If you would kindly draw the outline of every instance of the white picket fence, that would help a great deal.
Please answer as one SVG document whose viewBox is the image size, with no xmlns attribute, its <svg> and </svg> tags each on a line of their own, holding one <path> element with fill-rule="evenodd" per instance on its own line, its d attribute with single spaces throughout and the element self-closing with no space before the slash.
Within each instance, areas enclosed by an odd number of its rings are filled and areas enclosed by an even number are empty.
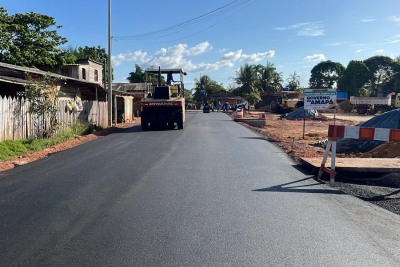
<svg viewBox="0 0 400 267">
<path fill-rule="evenodd" d="M 25 139 L 31 137 L 37 137 L 40 132 L 48 129 L 49 123 L 49 118 L 36 118 L 28 112 L 30 103 L 23 98 L 0 97 L 0 141 Z M 107 102 L 91 101 L 82 101 L 83 110 L 76 112 L 72 112 L 66 108 L 68 101 L 59 100 L 57 104 L 58 107 L 57 120 L 59 126 L 58 131 L 61 131 L 67 128 L 79 120 L 87 122 L 106 128 L 108 124 L 108 115 Z"/>
</svg>

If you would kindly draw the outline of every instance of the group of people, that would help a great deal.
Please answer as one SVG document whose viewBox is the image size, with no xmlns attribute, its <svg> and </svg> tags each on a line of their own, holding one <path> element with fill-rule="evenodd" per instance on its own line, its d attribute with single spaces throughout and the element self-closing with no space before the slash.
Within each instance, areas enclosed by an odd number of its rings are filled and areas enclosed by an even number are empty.
<svg viewBox="0 0 400 267">
<path fill-rule="evenodd" d="M 225 112 L 229 110 L 230 106 L 231 105 L 227 102 L 226 101 L 223 105 L 221 102 L 222 101 L 218 101 L 215 105 L 215 106 L 217 110 L 218 113 L 222 108 L 223 113 L 224 112 Z"/>
</svg>

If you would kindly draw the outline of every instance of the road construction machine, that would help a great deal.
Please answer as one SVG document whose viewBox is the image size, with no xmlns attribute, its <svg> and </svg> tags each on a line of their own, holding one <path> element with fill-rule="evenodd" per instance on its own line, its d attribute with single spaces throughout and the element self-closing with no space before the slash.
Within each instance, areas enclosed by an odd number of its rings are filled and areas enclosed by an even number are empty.
<svg viewBox="0 0 400 267">
<path fill-rule="evenodd" d="M 157 69 L 149 69 L 145 70 L 146 82 L 146 91 L 140 103 L 141 111 L 141 127 L 143 131 L 152 130 L 164 130 L 183 129 L 185 120 L 185 106 L 184 89 L 183 76 L 187 74 L 181 69 L 161 69 L 160 67 Z M 167 82 L 163 81 L 163 74 L 168 75 Z M 174 81 L 173 75 L 178 76 L 179 74 L 179 81 Z M 159 77 L 156 79 L 153 77 Z"/>
</svg>

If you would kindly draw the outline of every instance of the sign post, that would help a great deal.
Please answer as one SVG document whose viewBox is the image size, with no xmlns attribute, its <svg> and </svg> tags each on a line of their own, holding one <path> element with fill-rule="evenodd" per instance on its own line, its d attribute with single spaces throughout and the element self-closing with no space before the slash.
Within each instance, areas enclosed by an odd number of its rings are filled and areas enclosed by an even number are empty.
<svg viewBox="0 0 400 267">
<path fill-rule="evenodd" d="M 323 110 L 328 109 L 334 106 L 335 106 L 336 102 L 337 92 L 335 89 L 305 89 L 304 96 L 304 109 L 309 110 Z"/>
<path fill-rule="evenodd" d="M 335 116 L 336 114 L 336 105 L 337 93 L 336 89 L 305 89 L 304 94 L 304 110 L 325 110 L 330 108 L 335 107 Z M 305 124 L 305 117 L 304 115 L 303 130 L 303 138 L 304 140 Z"/>
</svg>

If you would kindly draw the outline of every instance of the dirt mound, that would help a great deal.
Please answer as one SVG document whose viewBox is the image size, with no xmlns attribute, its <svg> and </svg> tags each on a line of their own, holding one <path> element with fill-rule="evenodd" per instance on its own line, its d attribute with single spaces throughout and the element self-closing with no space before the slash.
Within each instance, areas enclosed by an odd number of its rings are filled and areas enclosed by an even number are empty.
<svg viewBox="0 0 400 267">
<path fill-rule="evenodd" d="M 359 155 L 359 157 L 364 158 L 400 158 L 400 143 L 398 142 L 387 142 L 377 147 L 366 153 L 363 153 Z"/>
</svg>

